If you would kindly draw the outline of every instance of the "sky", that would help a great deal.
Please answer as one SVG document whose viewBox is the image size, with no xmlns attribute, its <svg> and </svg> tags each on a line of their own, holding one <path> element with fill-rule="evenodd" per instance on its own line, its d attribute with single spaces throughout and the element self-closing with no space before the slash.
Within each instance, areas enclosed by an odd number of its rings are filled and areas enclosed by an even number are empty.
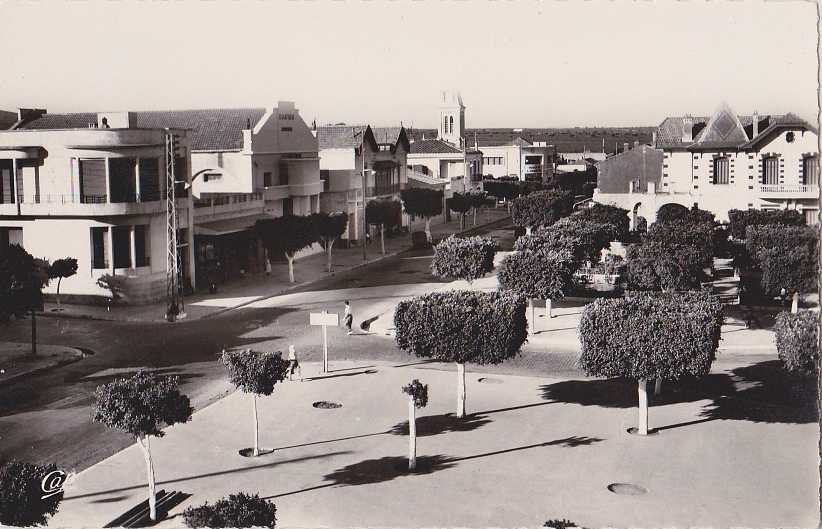
<svg viewBox="0 0 822 529">
<path fill-rule="evenodd" d="M 295 101 L 305 121 L 363 123 L 436 128 L 440 91 L 459 90 L 466 106 L 466 127 L 654 126 L 670 115 L 708 115 L 725 99 L 738 114 L 793 112 L 815 123 L 817 119 L 817 12 L 815 3 L 796 1 L 675 1 L 391 0 L 172 0 L 168 1 L 0 0 L 0 109 L 35 107 L 61 112 L 273 106 L 280 100 Z"/>
</svg>

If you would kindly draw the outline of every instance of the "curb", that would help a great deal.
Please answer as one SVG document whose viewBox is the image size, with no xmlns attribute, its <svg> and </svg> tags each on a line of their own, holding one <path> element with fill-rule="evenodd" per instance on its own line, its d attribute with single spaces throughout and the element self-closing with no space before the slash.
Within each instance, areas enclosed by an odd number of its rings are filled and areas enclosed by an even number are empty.
<svg viewBox="0 0 822 529">
<path fill-rule="evenodd" d="M 74 353 L 70 356 L 65 356 L 55 363 L 41 366 L 37 368 L 14 374 L 0 380 L 0 384 L 7 385 L 38 374 L 48 370 L 77 362 L 85 358 L 86 354 L 78 348 L 72 347 L 65 347 L 65 350 Z"/>
</svg>

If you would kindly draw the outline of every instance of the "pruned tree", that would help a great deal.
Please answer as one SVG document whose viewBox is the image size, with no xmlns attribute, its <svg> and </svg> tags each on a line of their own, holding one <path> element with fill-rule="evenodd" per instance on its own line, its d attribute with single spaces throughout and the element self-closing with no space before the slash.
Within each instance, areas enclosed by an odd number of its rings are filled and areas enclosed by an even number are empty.
<svg viewBox="0 0 822 529">
<path fill-rule="evenodd" d="M 170 426 L 188 421 L 193 411 L 188 397 L 180 393 L 178 388 L 179 376 L 158 376 L 140 369 L 133 377 L 117 379 L 96 389 L 95 394 L 96 405 L 93 414 L 93 420 L 123 431 L 134 436 L 139 447 L 143 454 L 147 468 L 150 516 L 151 520 L 157 520 L 155 485 L 155 476 L 150 447 L 150 437 L 164 437 L 163 425 Z"/>
<path fill-rule="evenodd" d="M 519 238 L 515 243 L 515 250 L 533 250 L 541 248 L 557 251 L 566 251 L 572 254 L 579 263 L 587 260 L 593 263 L 601 261 L 601 251 L 609 247 L 611 241 L 616 240 L 617 230 L 612 224 L 593 221 L 585 219 L 573 215 L 561 219 L 552 225 L 535 231 L 530 234 Z"/>
<path fill-rule="evenodd" d="M 374 225 L 379 226 L 381 247 L 381 253 L 385 256 L 385 241 L 384 237 L 385 229 L 397 226 L 400 221 L 402 206 L 399 201 L 392 199 L 376 199 L 368 202 L 366 206 L 366 222 L 370 225 Z"/>
<path fill-rule="evenodd" d="M 460 229 L 465 230 L 465 216 L 473 206 L 470 196 L 466 194 L 454 193 L 452 197 L 446 199 L 446 204 L 450 210 L 460 214 Z"/>
<path fill-rule="evenodd" d="M 433 240 L 430 229 L 431 218 L 440 215 L 443 211 L 443 191 L 424 188 L 410 188 L 401 191 L 401 199 L 404 206 L 405 210 L 412 218 L 421 217 L 425 219 L 425 229 L 426 237 L 429 243 Z"/>
<path fill-rule="evenodd" d="M 699 255 L 703 267 L 710 267 L 713 261 L 714 253 L 714 227 L 712 223 L 700 221 L 696 222 L 686 218 L 654 223 L 650 227 L 642 239 L 643 243 L 654 242 L 664 245 L 685 245 L 692 246 Z"/>
<path fill-rule="evenodd" d="M 333 269 L 332 258 L 332 249 L 333 245 L 342 235 L 345 231 L 348 225 L 348 216 L 343 212 L 335 212 L 333 213 L 314 213 L 310 217 L 314 225 L 314 229 L 321 246 L 326 250 L 327 256 L 327 271 L 331 273 Z"/>
<path fill-rule="evenodd" d="M 97 278 L 96 282 L 97 286 L 108 292 L 107 301 L 107 309 L 110 310 L 111 306 L 124 297 L 125 285 L 126 277 L 108 274 L 105 274 Z M 174 311 L 178 310 L 175 304 L 173 307 L 169 307 L 169 309 Z M 174 316 L 176 316 L 178 312 L 174 312 Z"/>
<path fill-rule="evenodd" d="M 747 226 L 757 226 L 778 224 L 789 226 L 803 226 L 807 223 L 803 214 L 796 210 L 785 209 L 765 210 L 753 209 L 743 210 L 731 209 L 728 213 L 730 223 L 729 227 L 731 236 L 737 239 L 745 239 Z"/>
<path fill-rule="evenodd" d="M 282 217 L 258 220 L 255 225 L 255 232 L 270 255 L 279 252 L 283 253 L 288 261 L 289 273 L 289 279 L 290 283 L 295 283 L 293 263 L 296 253 L 310 246 L 319 240 L 314 223 L 308 216 L 287 215 Z"/>
<path fill-rule="evenodd" d="M 717 298 L 705 292 L 681 293 L 642 293 L 619 299 L 598 299 L 584 308 L 578 329 L 581 345 L 580 367 L 590 376 L 609 377 L 623 377 L 637 381 L 639 402 L 637 434 L 648 435 L 648 410 L 647 381 L 653 379 L 677 380 L 684 375 L 703 376 L 709 372 L 719 343 L 723 320 L 722 307 Z"/>
<path fill-rule="evenodd" d="M 751 264 L 762 272 L 760 283 L 764 293 L 770 296 L 778 295 L 783 288 L 796 294 L 797 302 L 802 293 L 817 291 L 816 273 L 818 269 L 818 233 L 813 227 L 770 224 L 768 225 L 751 225 L 747 227 L 745 245 Z"/>
<path fill-rule="evenodd" d="M 472 192 L 466 195 L 471 205 L 472 212 L 473 216 L 473 226 L 477 226 L 477 218 L 478 210 L 483 207 L 487 207 L 489 204 L 489 199 L 488 194 L 482 191 L 477 192 Z"/>
<path fill-rule="evenodd" d="M 54 464 L 41 465 L 12 460 L 0 465 L 0 524 L 12 527 L 45 525 L 49 517 L 54 515 L 57 511 L 60 503 L 63 499 L 62 483 L 65 476 Z"/>
<path fill-rule="evenodd" d="M 419 380 L 415 379 L 408 384 L 403 386 L 402 390 L 408 397 L 409 429 L 409 460 L 408 467 L 410 471 L 416 469 L 416 414 L 415 412 L 417 408 L 424 408 L 428 402 L 428 384 L 422 384 Z"/>
<path fill-rule="evenodd" d="M 182 514 L 185 525 L 191 528 L 235 528 L 266 527 L 272 529 L 276 526 L 276 505 L 269 500 L 260 498 L 258 494 L 249 494 L 241 492 L 218 500 L 213 505 L 206 502 L 202 505 L 188 507 Z"/>
<path fill-rule="evenodd" d="M 549 226 L 561 218 L 571 214 L 573 205 L 573 195 L 562 191 L 553 190 L 533 192 L 515 199 L 512 204 L 511 214 L 513 223 L 526 229 L 526 233 L 530 233 L 535 228 L 543 226 Z"/>
<path fill-rule="evenodd" d="M 535 299 L 545 300 L 547 318 L 552 317 L 552 300 L 562 300 L 570 291 L 573 285 L 573 275 L 576 268 L 576 262 L 570 252 L 545 249 L 515 252 L 505 257 L 500 265 L 497 275 L 500 289 L 515 293 L 526 298 L 531 309 L 532 326 L 535 330 L 536 324 L 533 301 Z"/>
<path fill-rule="evenodd" d="M 255 457 L 259 455 L 259 442 L 257 400 L 258 395 L 266 396 L 271 395 L 277 383 L 285 380 L 288 364 L 279 353 L 262 353 L 249 350 L 235 351 L 222 350 L 221 360 L 228 372 L 230 381 L 239 389 L 246 393 L 250 393 L 252 397 L 253 423 L 254 429 L 254 444 L 251 454 Z"/>
<path fill-rule="evenodd" d="M 514 294 L 503 292 L 449 291 L 430 293 L 400 302 L 395 310 L 394 323 L 396 331 L 396 342 L 400 349 L 422 358 L 431 358 L 444 362 L 454 362 L 457 366 L 458 385 L 456 417 L 464 417 L 466 400 L 465 379 L 465 363 L 470 362 L 478 364 L 498 364 L 517 355 L 527 336 L 527 327 L 524 298 Z"/>
<path fill-rule="evenodd" d="M 629 232 L 630 220 L 628 214 L 628 210 L 610 205 L 595 203 L 591 207 L 582 209 L 574 213 L 574 216 L 589 221 L 612 224 L 616 231 L 616 240 L 621 241 L 627 240 L 629 236 Z"/>
<path fill-rule="evenodd" d="M 462 279 L 470 283 L 482 277 L 493 270 L 495 253 L 500 248 L 492 239 L 480 237 L 459 238 L 452 235 L 435 245 L 431 268 L 433 276 L 445 279 Z"/>
<path fill-rule="evenodd" d="M 42 289 L 49 283 L 48 271 L 49 265 L 47 261 L 35 258 L 31 255 L 20 245 L 14 244 L 8 246 L 0 259 L 0 313 L 4 318 L 13 315 L 20 320 L 27 312 L 31 315 L 31 353 L 36 355 L 37 345 L 36 311 L 42 309 L 43 303 Z"/>
<path fill-rule="evenodd" d="M 512 200 L 520 195 L 520 189 L 516 182 L 493 180 L 483 180 L 483 190 L 489 195 L 505 201 L 509 214 L 511 211 L 511 200 Z"/>
<path fill-rule="evenodd" d="M 78 264 L 77 259 L 69 257 L 56 260 L 49 266 L 48 275 L 50 279 L 58 278 L 56 296 L 58 311 L 60 308 L 60 289 L 62 279 L 70 277 L 76 274 L 78 269 Z"/>
<path fill-rule="evenodd" d="M 819 317 L 817 313 L 803 310 L 797 313 L 782 312 L 777 316 L 774 328 L 777 353 L 785 368 L 789 372 L 801 376 L 814 376 L 819 371 Z"/>
<path fill-rule="evenodd" d="M 715 223 L 715 215 L 711 212 L 706 210 L 702 210 L 694 206 L 690 209 L 682 205 L 674 203 L 670 203 L 662 206 L 658 210 L 655 224 L 665 223 L 675 221 L 682 221 L 692 223 L 706 223 L 712 225 Z"/>
<path fill-rule="evenodd" d="M 679 244 L 674 241 L 664 242 L 648 241 L 643 243 L 629 246 L 627 253 L 627 278 L 629 290 L 665 291 L 670 290 L 699 290 L 703 281 L 707 278 L 705 273 L 704 252 L 696 246 L 687 244 Z"/>
</svg>

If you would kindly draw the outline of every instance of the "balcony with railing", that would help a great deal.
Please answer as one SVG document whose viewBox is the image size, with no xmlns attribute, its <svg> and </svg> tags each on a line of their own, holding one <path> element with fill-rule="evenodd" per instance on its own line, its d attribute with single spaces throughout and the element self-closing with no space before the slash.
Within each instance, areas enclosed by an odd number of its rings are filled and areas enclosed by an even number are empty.
<svg viewBox="0 0 822 529">
<path fill-rule="evenodd" d="M 0 215 L 17 215 L 19 210 L 19 214 L 34 216 L 82 216 L 155 214 L 165 211 L 165 193 L 152 192 L 145 194 L 132 194 L 126 197 L 120 197 L 117 202 L 112 202 L 107 194 L 95 194 L 77 193 L 71 194 L 49 193 L 22 194 L 17 196 L 17 202 L 0 203 Z M 188 199 L 183 197 L 177 199 L 177 208 L 188 208 Z"/>
<path fill-rule="evenodd" d="M 264 191 L 256 191 L 251 193 L 232 195 L 221 195 L 195 199 L 193 203 L 194 211 L 194 216 L 199 220 L 206 218 L 232 215 L 242 212 L 246 213 L 252 210 L 257 210 L 262 211 L 264 207 L 266 195 Z"/>
<path fill-rule="evenodd" d="M 818 185 L 802 184 L 763 184 L 759 186 L 760 195 L 776 198 L 777 197 L 800 198 L 816 198 L 819 194 L 819 189 Z"/>
</svg>

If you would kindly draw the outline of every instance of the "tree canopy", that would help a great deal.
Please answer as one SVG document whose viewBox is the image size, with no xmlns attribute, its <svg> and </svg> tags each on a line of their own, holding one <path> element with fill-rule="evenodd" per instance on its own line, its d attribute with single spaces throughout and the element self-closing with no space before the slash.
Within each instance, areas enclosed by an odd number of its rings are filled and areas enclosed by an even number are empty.
<svg viewBox="0 0 822 529">
<path fill-rule="evenodd" d="M 371 225 L 381 226 L 385 228 L 389 228 L 397 225 L 399 221 L 402 207 L 399 201 L 392 199 L 376 199 L 368 202 L 366 206 L 366 222 Z"/>
<path fill-rule="evenodd" d="M 690 209 L 680 204 L 671 203 L 661 206 L 658 211 L 655 224 L 665 223 L 675 221 L 682 221 L 696 223 L 707 223 L 713 225 L 715 222 L 715 215 L 709 211 L 699 209 L 695 205 Z"/>
<path fill-rule="evenodd" d="M 783 312 L 777 316 L 775 326 L 775 339 L 778 355 L 786 370 L 792 373 L 804 376 L 813 375 L 818 372 L 819 354 L 819 318 L 817 314 L 811 311 L 801 311 L 795 314 Z"/>
<path fill-rule="evenodd" d="M 549 299 L 556 300 L 563 299 L 573 285 L 573 274 L 576 269 L 576 264 L 572 254 L 566 251 L 556 251 L 543 248 L 533 251 L 521 251 L 512 253 L 505 257 L 499 267 L 498 276 L 500 288 L 504 291 L 509 291 L 529 299 Z"/>
<path fill-rule="evenodd" d="M 559 220 L 549 227 L 541 228 L 531 234 L 520 237 L 515 243 L 515 250 L 534 250 L 542 248 L 557 251 L 568 251 L 579 263 L 586 260 L 596 263 L 600 261 L 602 250 L 609 247 L 611 241 L 616 240 L 617 230 L 613 224 L 594 221 L 572 215 Z"/>
<path fill-rule="evenodd" d="M 707 279 L 704 269 L 704 255 L 701 250 L 694 246 L 686 244 L 665 243 L 654 241 L 650 241 L 629 246 L 627 253 L 627 277 L 629 290 L 697 290 L 701 288 L 701 283 Z"/>
<path fill-rule="evenodd" d="M 574 217 L 588 221 L 610 224 L 614 227 L 616 234 L 616 240 L 621 241 L 627 240 L 629 233 L 629 227 L 630 221 L 628 215 L 628 210 L 610 205 L 595 203 L 590 207 L 584 208 L 574 213 Z"/>
<path fill-rule="evenodd" d="M 77 273 L 78 265 L 77 259 L 69 257 L 55 260 L 50 266 L 48 272 L 48 276 L 53 279 L 58 278 L 65 278 L 73 276 Z"/>
<path fill-rule="evenodd" d="M 573 205 L 573 195 L 566 192 L 552 190 L 550 191 L 537 191 L 514 199 L 511 212 L 512 221 L 517 226 L 533 228 L 550 225 L 565 216 L 570 215 Z"/>
<path fill-rule="evenodd" d="M 343 212 L 336 212 L 332 213 L 315 213 L 309 216 L 314 225 L 314 230 L 321 245 L 325 248 L 344 233 L 348 224 L 348 216 Z"/>
<path fill-rule="evenodd" d="M 255 232 L 270 254 L 281 252 L 288 256 L 292 256 L 299 251 L 309 247 L 319 239 L 315 224 L 309 216 L 287 215 L 281 217 L 258 220 L 255 225 Z"/>
<path fill-rule="evenodd" d="M 276 384 L 285 379 L 288 363 L 279 354 L 255 352 L 250 350 L 242 350 L 240 351 L 223 351 L 220 358 L 228 372 L 230 381 L 238 388 L 244 392 L 260 395 L 271 395 Z"/>
<path fill-rule="evenodd" d="M 778 224 L 790 226 L 804 226 L 806 223 L 804 216 L 799 212 L 795 210 L 778 209 L 772 210 L 764 210 L 754 209 L 742 210 L 732 209 L 728 213 L 730 223 L 729 227 L 731 236 L 737 239 L 745 239 L 747 226 L 756 226 Z"/>
<path fill-rule="evenodd" d="M 19 245 L 13 244 L 7 247 L 0 258 L 0 315 L 12 315 L 21 316 L 27 312 L 42 307 L 42 288 L 49 283 L 48 271 L 50 266 L 47 261 L 35 258 Z"/>
<path fill-rule="evenodd" d="M 401 199 L 404 205 L 405 211 L 412 217 L 430 218 L 441 214 L 443 210 L 443 191 L 424 188 L 409 188 L 401 191 Z"/>
<path fill-rule="evenodd" d="M 452 235 L 435 246 L 431 269 L 434 276 L 444 279 L 461 279 L 471 282 L 482 277 L 493 270 L 495 254 L 499 245 L 489 238 L 477 237 L 459 238 Z"/>
<path fill-rule="evenodd" d="M 0 524 L 13 527 L 43 525 L 47 523 L 49 516 L 53 516 L 57 512 L 58 507 L 64 496 L 64 492 L 60 490 L 54 494 L 46 496 L 44 488 L 49 483 L 43 481 L 51 474 L 58 471 L 57 467 L 53 464 L 41 465 L 12 460 L 1 464 L 0 469 Z"/>
</svg>

